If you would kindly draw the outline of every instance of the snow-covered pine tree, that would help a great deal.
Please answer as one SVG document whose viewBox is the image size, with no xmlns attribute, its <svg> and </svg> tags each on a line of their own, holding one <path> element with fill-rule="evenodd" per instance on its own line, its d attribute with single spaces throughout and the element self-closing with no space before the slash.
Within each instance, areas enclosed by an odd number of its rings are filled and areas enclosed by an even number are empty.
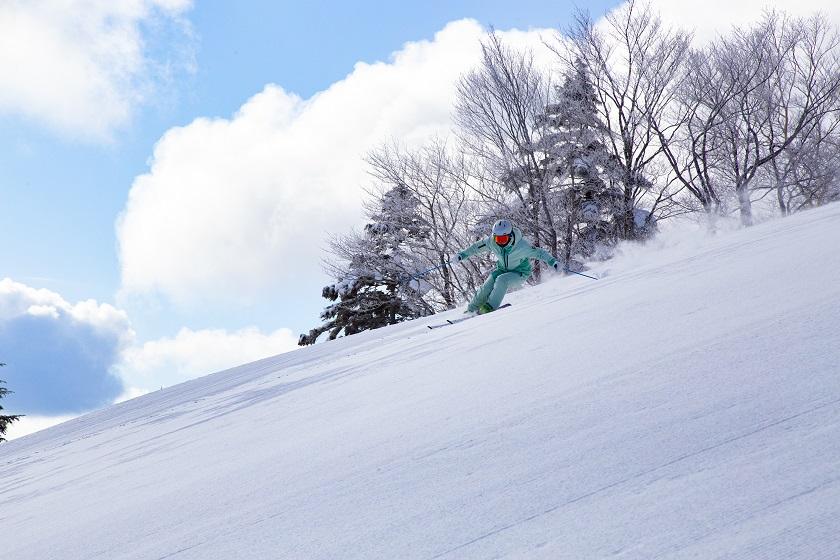
<svg viewBox="0 0 840 560">
<path fill-rule="evenodd" d="M 300 336 L 299 345 L 313 345 L 323 333 L 328 332 L 328 340 L 392 324 L 431 313 L 432 309 L 424 302 L 422 296 L 426 287 L 422 281 L 411 277 L 416 271 L 410 250 L 411 240 L 427 235 L 427 228 L 416 211 L 417 201 L 406 187 L 399 185 L 384 192 L 368 210 L 370 221 L 364 228 L 364 232 L 340 237 L 331 244 L 331 252 L 341 263 L 331 266 L 339 281 L 322 289 L 322 297 L 334 302 L 320 314 L 325 323 Z"/>
<path fill-rule="evenodd" d="M 598 99 L 586 65 L 579 58 L 558 89 L 556 102 L 548 105 L 541 120 L 545 132 L 538 145 L 546 156 L 543 164 L 551 170 L 548 175 L 553 176 L 552 201 L 558 223 L 560 254 L 567 264 L 574 255 L 591 256 L 599 246 L 614 244 L 617 237 L 617 220 L 622 210 L 622 193 L 614 184 L 622 177 L 623 171 L 620 164 L 610 153 L 606 146 L 609 131 L 599 118 L 597 109 Z"/>
<path fill-rule="evenodd" d="M 19 419 L 21 415 L 6 415 L 0 414 L 0 442 L 7 441 L 1 436 L 4 436 L 9 425 Z M 6 396 L 10 391 L 1 385 L 6 382 L 0 379 L 0 399 Z M 4 407 L 0 404 L 0 412 Z M 0 363 L 0 368 L 6 364 Z"/>
</svg>

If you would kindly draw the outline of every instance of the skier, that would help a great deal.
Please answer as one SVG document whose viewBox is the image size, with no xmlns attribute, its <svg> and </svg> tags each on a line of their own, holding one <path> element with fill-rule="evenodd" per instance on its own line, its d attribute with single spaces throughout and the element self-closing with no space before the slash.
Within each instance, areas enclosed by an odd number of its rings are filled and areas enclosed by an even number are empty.
<svg viewBox="0 0 840 560">
<path fill-rule="evenodd" d="M 558 271 L 562 270 L 560 263 L 548 252 L 543 249 L 533 247 L 523 235 L 520 229 L 513 226 L 509 220 L 501 219 L 493 225 L 491 234 L 488 238 L 479 241 L 457 254 L 456 262 L 460 262 L 474 255 L 490 251 L 494 252 L 498 264 L 468 305 L 467 312 L 487 313 L 498 309 L 507 291 L 523 284 L 532 273 L 530 258 L 540 259 Z"/>
</svg>

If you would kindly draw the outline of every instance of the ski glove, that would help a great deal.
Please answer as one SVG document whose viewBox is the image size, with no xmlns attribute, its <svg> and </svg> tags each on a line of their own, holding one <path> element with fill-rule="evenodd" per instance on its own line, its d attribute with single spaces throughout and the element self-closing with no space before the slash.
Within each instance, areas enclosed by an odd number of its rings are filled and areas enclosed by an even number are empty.
<svg viewBox="0 0 840 560">
<path fill-rule="evenodd" d="M 554 270 L 557 272 L 564 272 L 565 268 L 563 267 L 559 261 L 556 261 L 553 266 Z"/>
<path fill-rule="evenodd" d="M 459 254 L 452 258 L 453 259 L 449 262 L 452 264 L 456 264 L 466 259 L 460 254 Z"/>
</svg>

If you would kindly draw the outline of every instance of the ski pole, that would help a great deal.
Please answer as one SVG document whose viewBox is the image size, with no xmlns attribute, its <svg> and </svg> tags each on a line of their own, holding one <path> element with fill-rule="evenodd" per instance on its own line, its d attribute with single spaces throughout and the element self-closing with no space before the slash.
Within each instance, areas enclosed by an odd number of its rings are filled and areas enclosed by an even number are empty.
<svg viewBox="0 0 840 560">
<path fill-rule="evenodd" d="M 418 280 L 432 271 L 437 270 L 441 268 L 446 265 L 438 265 L 427 269 L 415 274 L 405 274 L 404 277 L 407 278 L 412 278 Z"/>
<path fill-rule="evenodd" d="M 569 272 L 575 274 L 589 278 L 594 280 L 598 280 L 599 278 L 574 271 L 568 268 L 564 268 L 564 272 Z"/>
</svg>

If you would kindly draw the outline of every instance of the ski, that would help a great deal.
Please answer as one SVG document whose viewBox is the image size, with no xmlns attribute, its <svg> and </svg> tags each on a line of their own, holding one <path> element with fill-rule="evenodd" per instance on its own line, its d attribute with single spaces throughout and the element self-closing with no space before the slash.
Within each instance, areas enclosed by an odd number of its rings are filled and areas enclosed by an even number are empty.
<svg viewBox="0 0 840 560">
<path fill-rule="evenodd" d="M 426 325 L 431 330 L 456 324 L 479 316 L 478 314 L 474 314 L 469 316 L 456 319 L 447 319 L 445 323 L 438 324 L 432 325 Z M 510 302 L 502 305 L 497 309 L 493 311 L 496 311 L 511 306 Z"/>
<path fill-rule="evenodd" d="M 444 323 L 432 325 L 427 325 L 431 330 L 459 323 L 475 317 L 476 315 L 469 315 L 471 316 L 456 319 L 452 320 L 448 320 Z"/>
</svg>

